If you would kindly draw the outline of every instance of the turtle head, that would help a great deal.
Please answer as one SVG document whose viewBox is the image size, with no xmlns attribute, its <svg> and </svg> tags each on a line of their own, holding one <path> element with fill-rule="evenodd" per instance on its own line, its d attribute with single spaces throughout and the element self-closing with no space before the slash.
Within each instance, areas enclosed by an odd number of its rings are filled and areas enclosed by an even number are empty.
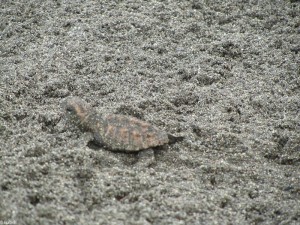
<svg viewBox="0 0 300 225">
<path fill-rule="evenodd" d="M 90 126 L 88 119 L 88 118 L 92 111 L 91 107 L 84 101 L 81 99 L 77 97 L 70 97 L 66 99 L 62 102 L 62 107 L 67 118 L 73 123 L 83 130 L 89 130 L 89 126 Z"/>
</svg>

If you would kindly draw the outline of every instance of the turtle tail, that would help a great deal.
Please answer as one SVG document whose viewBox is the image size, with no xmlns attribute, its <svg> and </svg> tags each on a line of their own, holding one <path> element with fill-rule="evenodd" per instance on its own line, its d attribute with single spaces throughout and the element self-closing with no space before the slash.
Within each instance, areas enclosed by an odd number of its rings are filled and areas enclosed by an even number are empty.
<svg viewBox="0 0 300 225">
<path fill-rule="evenodd" d="M 168 134 L 169 144 L 174 144 L 174 143 L 182 141 L 184 138 L 183 136 L 175 136 L 171 134 Z"/>
</svg>

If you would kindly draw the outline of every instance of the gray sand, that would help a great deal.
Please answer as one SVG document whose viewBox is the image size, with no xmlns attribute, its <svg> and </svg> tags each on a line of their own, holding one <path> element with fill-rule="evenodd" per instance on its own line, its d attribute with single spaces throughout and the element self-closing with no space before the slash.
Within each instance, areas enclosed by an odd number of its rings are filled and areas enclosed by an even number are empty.
<svg viewBox="0 0 300 225">
<path fill-rule="evenodd" d="M 293 224 L 300 224 L 300 127 L 299 122 L 300 94 L 300 2 L 295 0 L 259 1 L 230 0 L 226 1 L 126 1 L 65 1 L 23 1 L 1 0 L 0 41 L 0 223 L 29 224 Z M 81 133 L 77 128 L 67 124 L 59 104 L 68 96 L 78 96 L 91 104 L 94 108 L 103 113 L 120 113 L 136 116 L 176 135 L 185 135 L 185 141 L 157 150 L 155 154 L 155 164 L 149 168 L 136 168 L 137 159 L 135 154 L 117 153 L 91 148 L 87 144 L 91 135 Z"/>
</svg>

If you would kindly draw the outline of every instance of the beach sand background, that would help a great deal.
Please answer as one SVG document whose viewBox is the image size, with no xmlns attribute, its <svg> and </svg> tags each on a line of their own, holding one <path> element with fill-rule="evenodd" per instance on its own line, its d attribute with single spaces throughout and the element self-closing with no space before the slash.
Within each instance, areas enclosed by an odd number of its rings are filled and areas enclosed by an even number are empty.
<svg viewBox="0 0 300 225">
<path fill-rule="evenodd" d="M 214 0 L 184 1 L 92 1 L 49 1 L 17 1 L 1 0 L 0 43 L 0 222 L 18 224 L 287 224 L 300 224 L 300 127 L 299 123 L 300 93 L 300 2 L 295 0 L 259 1 L 238 0 L 218 1 Z M 136 116 L 176 135 L 185 135 L 185 141 L 156 150 L 155 164 L 148 168 L 136 168 L 136 154 L 115 153 L 87 146 L 90 135 L 82 133 L 65 120 L 60 104 L 67 96 L 78 96 L 85 100 L 101 113 L 118 113 Z"/>
</svg>

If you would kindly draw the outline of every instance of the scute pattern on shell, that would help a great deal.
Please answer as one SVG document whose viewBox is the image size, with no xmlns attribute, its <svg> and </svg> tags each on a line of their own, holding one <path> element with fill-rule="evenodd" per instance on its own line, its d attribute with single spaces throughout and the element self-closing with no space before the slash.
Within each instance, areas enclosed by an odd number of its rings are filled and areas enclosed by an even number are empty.
<svg viewBox="0 0 300 225">
<path fill-rule="evenodd" d="M 102 118 L 104 121 L 104 130 L 105 134 L 101 135 L 104 143 L 109 144 L 108 146 L 113 149 L 123 149 L 129 151 L 136 151 L 162 145 L 168 143 L 169 139 L 167 133 L 146 122 L 133 117 L 122 115 L 110 114 Z"/>
</svg>

